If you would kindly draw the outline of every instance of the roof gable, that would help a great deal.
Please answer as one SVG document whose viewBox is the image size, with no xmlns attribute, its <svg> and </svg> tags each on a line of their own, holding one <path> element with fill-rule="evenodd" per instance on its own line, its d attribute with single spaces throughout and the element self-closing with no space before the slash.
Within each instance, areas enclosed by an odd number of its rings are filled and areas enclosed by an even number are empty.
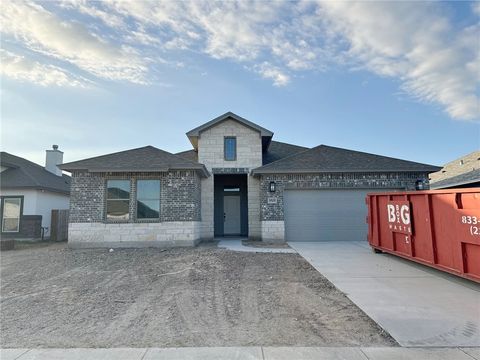
<svg viewBox="0 0 480 360">
<path fill-rule="evenodd" d="M 63 164 L 59 167 L 66 171 L 85 170 L 91 172 L 164 172 L 172 170 L 195 170 L 205 177 L 209 175 L 204 165 L 189 160 L 152 146 L 147 146 L 139 148 L 133 149 L 68 163 Z"/>
<path fill-rule="evenodd" d="M 46 190 L 65 194 L 69 194 L 70 190 L 70 177 L 67 175 L 58 176 L 48 171 L 43 167 L 35 163 L 23 158 L 4 152 L 0 152 L 0 164 L 8 168 L 1 172 L 0 181 L 1 188 L 28 188 Z"/>
<path fill-rule="evenodd" d="M 297 153 L 302 151 L 309 150 L 305 147 L 291 144 L 275 141 L 272 140 L 267 150 L 263 152 L 262 157 L 262 161 L 263 165 L 276 161 L 283 158 Z M 193 149 L 185 151 L 179 152 L 174 154 L 194 162 L 198 162 L 198 152 Z"/>
<path fill-rule="evenodd" d="M 435 182 L 431 182 L 430 185 L 431 189 L 438 189 L 459 186 L 476 183 L 480 182 L 480 169 L 474 169 L 474 170 L 454 176 L 440 180 Z"/>
<path fill-rule="evenodd" d="M 231 112 L 228 112 L 212 120 L 189 131 L 186 134 L 195 149 L 199 148 L 198 147 L 198 138 L 200 135 L 200 133 L 221 123 L 227 120 L 233 120 L 238 122 L 254 130 L 259 132 L 262 138 L 262 146 L 264 150 L 268 148 L 272 137 L 274 133 L 273 132 L 258 125 Z"/>
<path fill-rule="evenodd" d="M 253 174 L 272 173 L 309 173 L 332 172 L 432 172 L 437 171 L 440 167 L 373 154 L 323 145 L 315 147 L 284 158 L 253 170 Z"/>
</svg>

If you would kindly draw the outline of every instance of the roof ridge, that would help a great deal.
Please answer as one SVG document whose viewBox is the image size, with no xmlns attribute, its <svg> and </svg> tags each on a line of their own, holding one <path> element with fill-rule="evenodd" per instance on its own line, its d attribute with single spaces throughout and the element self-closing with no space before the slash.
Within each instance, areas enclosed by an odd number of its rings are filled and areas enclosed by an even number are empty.
<svg viewBox="0 0 480 360">
<path fill-rule="evenodd" d="M 118 151 L 111 153 L 100 155 L 84 159 L 72 161 L 65 163 L 60 164 L 63 165 L 67 165 L 78 162 L 82 161 L 89 160 L 97 159 L 109 156 L 114 155 L 120 154 L 125 152 L 138 150 L 150 147 L 158 150 L 162 150 L 151 145 L 148 145 L 140 147 L 124 150 Z"/>
<path fill-rule="evenodd" d="M 46 171 L 49 171 L 45 169 L 45 167 L 32 161 L 22 157 L 13 154 L 7 153 L 9 152 L 2 151 L 2 153 L 3 153 L 21 160 L 22 161 L 28 162 L 30 164 L 40 168 Z"/>
<path fill-rule="evenodd" d="M 304 150 L 253 169 L 253 173 L 270 172 L 292 171 L 296 172 L 307 171 L 332 172 L 333 171 L 354 172 L 361 171 L 395 171 L 395 169 L 403 169 L 400 171 L 418 171 L 423 170 L 431 172 L 437 171 L 440 167 L 422 163 L 354 150 L 341 148 L 321 144 L 309 149 Z"/>
<path fill-rule="evenodd" d="M 43 166 L 25 158 L 15 155 L 9 153 L 4 151 L 1 152 L 4 153 L 15 158 L 20 160 L 20 161 L 28 163 L 28 165 L 33 166 L 38 168 L 38 170 L 44 171 L 49 175 L 57 176 L 49 171 Z M 32 178 L 37 185 L 41 185 L 41 184 L 37 182 L 33 176 L 28 173 L 29 172 L 24 170 L 26 170 L 24 166 L 22 167 L 20 166 L 17 168 L 22 169 L 23 174 L 24 173 L 31 178 Z"/>
<path fill-rule="evenodd" d="M 146 171 L 149 169 L 167 169 L 162 171 L 189 169 L 201 171 L 207 178 L 209 174 L 204 164 L 189 160 L 189 159 L 162 149 L 157 148 L 151 145 L 147 145 L 139 148 L 129 149 L 113 153 L 62 164 L 60 168 L 67 171 L 83 170 L 108 171 L 115 171 L 117 170 L 126 171 L 127 168 L 136 171 Z"/>
<path fill-rule="evenodd" d="M 381 157 L 394 160 L 398 160 L 416 164 L 433 166 L 438 167 L 442 167 L 440 166 L 422 163 L 405 159 L 382 155 L 374 153 L 369 153 L 364 151 L 360 151 L 351 149 L 342 148 L 323 144 L 322 144 L 312 148 L 312 150 L 319 147 L 323 147 L 336 149 L 344 151 L 346 151 L 368 155 L 372 155 Z"/>
<path fill-rule="evenodd" d="M 266 133 L 266 135 L 272 137 L 274 133 L 266 128 L 251 121 L 236 114 L 231 111 L 225 113 L 218 116 L 213 119 L 190 130 L 185 134 L 188 136 L 198 136 L 193 133 L 202 131 L 207 129 L 217 123 L 225 120 L 231 118 L 237 121 L 262 133 Z"/>
</svg>

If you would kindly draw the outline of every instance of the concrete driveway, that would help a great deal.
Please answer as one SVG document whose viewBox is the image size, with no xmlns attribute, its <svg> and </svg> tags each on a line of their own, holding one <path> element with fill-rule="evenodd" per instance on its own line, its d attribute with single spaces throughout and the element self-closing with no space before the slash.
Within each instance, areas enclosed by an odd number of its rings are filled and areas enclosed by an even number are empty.
<svg viewBox="0 0 480 360">
<path fill-rule="evenodd" d="M 388 254 L 373 254 L 367 242 L 358 242 L 288 243 L 301 255 L 367 314 L 394 337 L 401 346 L 415 347 L 480 346 L 480 285 Z"/>
</svg>

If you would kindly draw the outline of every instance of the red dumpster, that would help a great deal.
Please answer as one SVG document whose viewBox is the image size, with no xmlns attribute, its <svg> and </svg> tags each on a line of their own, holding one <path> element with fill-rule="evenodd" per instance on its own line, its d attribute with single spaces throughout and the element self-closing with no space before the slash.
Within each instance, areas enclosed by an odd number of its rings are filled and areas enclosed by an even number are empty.
<svg viewBox="0 0 480 360">
<path fill-rule="evenodd" d="M 462 189 L 376 193 L 368 194 L 366 200 L 368 208 L 368 237 L 369 243 L 376 252 L 380 251 L 389 253 L 476 281 L 480 283 L 480 188 Z"/>
</svg>

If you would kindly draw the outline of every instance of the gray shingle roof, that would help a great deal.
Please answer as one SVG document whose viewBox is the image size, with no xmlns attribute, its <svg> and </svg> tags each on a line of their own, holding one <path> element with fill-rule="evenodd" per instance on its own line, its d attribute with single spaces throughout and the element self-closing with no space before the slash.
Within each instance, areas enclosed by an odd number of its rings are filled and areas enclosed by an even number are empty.
<svg viewBox="0 0 480 360">
<path fill-rule="evenodd" d="M 476 169 L 469 172 L 431 183 L 430 186 L 431 189 L 438 189 L 447 188 L 464 185 L 475 183 L 480 183 L 480 169 Z"/>
<path fill-rule="evenodd" d="M 66 175 L 58 176 L 48 171 L 43 167 L 35 163 L 20 157 L 4 152 L 0 152 L 0 164 L 8 168 L 0 173 L 0 187 L 3 189 L 15 189 L 26 188 L 46 190 L 66 194 L 68 195 L 70 191 L 70 176 Z"/>
<path fill-rule="evenodd" d="M 133 149 L 91 158 L 83 160 L 62 164 L 60 168 L 67 171 L 82 170 L 86 170 L 90 172 L 146 172 L 157 171 L 161 172 L 173 170 L 196 170 L 203 176 L 207 177 L 209 174 L 204 165 L 194 162 L 152 146 L 146 146 L 139 148 Z"/>
<path fill-rule="evenodd" d="M 253 170 L 253 174 L 276 173 L 304 173 L 327 172 L 395 172 L 399 171 L 416 172 L 430 172 L 439 171 L 439 167 L 367 153 L 323 145 L 309 149 L 273 162 Z"/>
<path fill-rule="evenodd" d="M 174 154 L 188 160 L 195 162 L 198 162 L 198 152 L 192 149 L 190 150 L 184 151 Z"/>
<path fill-rule="evenodd" d="M 302 152 L 309 149 L 307 147 L 299 146 L 291 144 L 275 141 L 271 141 L 270 145 L 267 150 L 263 155 L 263 165 L 265 165 L 300 152 Z"/>
</svg>

